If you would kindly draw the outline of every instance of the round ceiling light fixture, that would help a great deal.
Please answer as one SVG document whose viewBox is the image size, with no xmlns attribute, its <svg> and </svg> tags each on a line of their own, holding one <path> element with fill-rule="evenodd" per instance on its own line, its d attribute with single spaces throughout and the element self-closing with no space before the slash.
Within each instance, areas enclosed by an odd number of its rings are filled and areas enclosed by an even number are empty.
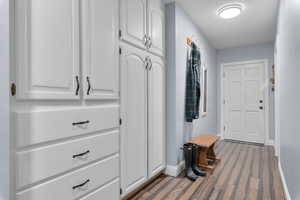
<svg viewBox="0 0 300 200">
<path fill-rule="evenodd" d="M 244 8 L 244 5 L 239 3 L 232 3 L 230 4 L 226 4 L 222 6 L 222 7 L 217 10 L 217 15 L 223 19 L 231 19 L 236 17 L 239 16 Z"/>
</svg>

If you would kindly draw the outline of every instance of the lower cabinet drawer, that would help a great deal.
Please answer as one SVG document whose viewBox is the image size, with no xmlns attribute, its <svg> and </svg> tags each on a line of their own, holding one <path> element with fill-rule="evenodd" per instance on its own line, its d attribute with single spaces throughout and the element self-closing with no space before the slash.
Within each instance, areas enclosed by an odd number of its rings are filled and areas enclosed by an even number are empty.
<svg viewBox="0 0 300 200">
<path fill-rule="evenodd" d="M 88 166 L 65 175 L 28 189 L 17 193 L 15 198 L 18 200 L 71 200 L 79 198 L 98 188 L 119 177 L 119 155 L 114 155 L 114 156 Z"/>
<path fill-rule="evenodd" d="M 104 105 L 106 106 L 101 106 L 77 108 L 60 109 L 50 110 L 36 110 L 29 112 L 18 112 L 12 113 L 15 119 L 16 137 L 16 147 L 21 148 L 47 142 L 51 142 L 76 136 L 103 131 L 111 129 L 117 129 L 119 126 L 119 106 L 115 105 Z"/>
<path fill-rule="evenodd" d="M 28 151 L 17 152 L 16 157 L 17 163 L 16 180 L 17 188 L 20 189 L 26 186 L 58 174 L 63 173 L 72 169 L 106 157 L 118 153 L 119 149 L 119 132 L 117 130 L 97 135 L 70 141 L 36 149 Z"/>
<path fill-rule="evenodd" d="M 92 193 L 81 199 L 79 200 L 119 200 L 120 198 L 119 192 L 120 188 L 120 184 L 118 179 L 117 179 L 108 184 L 104 186 Z"/>
</svg>

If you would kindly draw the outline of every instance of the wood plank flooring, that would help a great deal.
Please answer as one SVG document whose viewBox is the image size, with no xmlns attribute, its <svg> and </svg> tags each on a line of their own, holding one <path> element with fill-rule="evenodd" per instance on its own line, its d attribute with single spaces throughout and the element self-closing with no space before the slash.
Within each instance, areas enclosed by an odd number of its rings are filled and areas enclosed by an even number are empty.
<svg viewBox="0 0 300 200">
<path fill-rule="evenodd" d="M 193 183 L 182 174 L 178 177 L 174 178 L 166 175 L 162 175 L 129 199 L 132 200 L 285 200 L 282 183 L 281 182 L 277 163 L 277 159 L 274 155 L 274 148 L 270 146 L 263 146 L 226 141 L 222 141 L 217 144 L 216 148 L 217 156 L 221 158 L 221 161 L 213 173 L 204 178 L 200 177 Z"/>
</svg>

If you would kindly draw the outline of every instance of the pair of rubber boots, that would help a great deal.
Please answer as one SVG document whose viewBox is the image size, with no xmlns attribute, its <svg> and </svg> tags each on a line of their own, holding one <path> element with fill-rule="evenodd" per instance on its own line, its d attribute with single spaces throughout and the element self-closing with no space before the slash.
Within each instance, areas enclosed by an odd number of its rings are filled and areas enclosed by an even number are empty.
<svg viewBox="0 0 300 200">
<path fill-rule="evenodd" d="M 185 173 L 186 177 L 193 181 L 195 181 L 198 177 L 199 176 L 206 176 L 206 172 L 202 171 L 198 166 L 199 147 L 198 145 L 194 144 L 186 143 L 188 144 L 184 144 L 183 151 L 184 151 L 185 163 Z"/>
</svg>

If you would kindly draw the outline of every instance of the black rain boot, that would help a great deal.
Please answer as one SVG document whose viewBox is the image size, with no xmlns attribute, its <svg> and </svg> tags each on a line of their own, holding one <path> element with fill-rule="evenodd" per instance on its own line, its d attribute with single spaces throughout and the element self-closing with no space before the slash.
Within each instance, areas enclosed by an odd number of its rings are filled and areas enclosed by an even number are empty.
<svg viewBox="0 0 300 200">
<path fill-rule="evenodd" d="M 206 172 L 202 170 L 198 167 L 198 160 L 200 147 L 198 145 L 194 144 L 192 144 L 192 169 L 195 174 L 199 176 L 206 176 Z"/>
<path fill-rule="evenodd" d="M 194 181 L 198 178 L 196 174 L 195 175 L 192 169 L 192 148 L 189 144 L 185 144 L 183 148 L 184 152 L 185 162 L 185 173 L 186 177 L 192 181 Z"/>
</svg>

